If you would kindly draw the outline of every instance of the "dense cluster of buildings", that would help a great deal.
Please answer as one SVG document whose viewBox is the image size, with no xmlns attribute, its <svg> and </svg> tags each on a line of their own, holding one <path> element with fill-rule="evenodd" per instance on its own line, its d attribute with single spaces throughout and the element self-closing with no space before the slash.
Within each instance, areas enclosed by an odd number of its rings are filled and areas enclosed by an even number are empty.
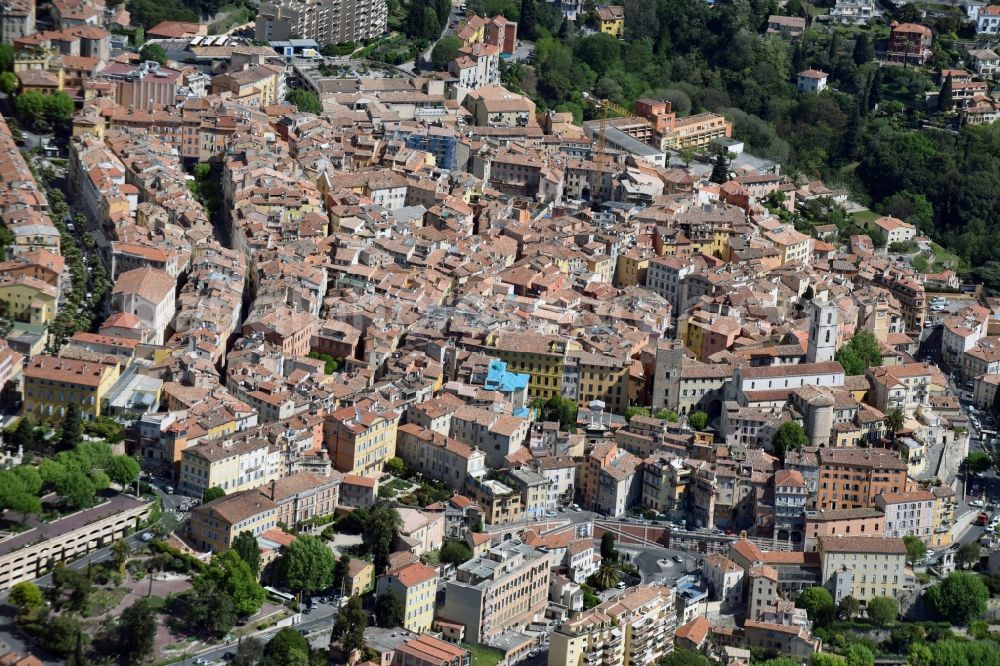
<svg viewBox="0 0 1000 666">
<path fill-rule="evenodd" d="M 395 592 L 403 600 L 405 632 L 365 634 L 384 663 L 467 665 L 462 641 L 498 647 L 512 663 L 535 648 L 545 626 L 552 666 L 652 664 L 676 646 L 705 647 L 738 664 L 755 647 L 806 658 L 823 648 L 793 598 L 809 585 L 825 585 L 836 598 L 906 597 L 915 587 L 901 538 L 915 536 L 931 548 L 949 545 L 958 530 L 957 501 L 944 460 L 961 460 L 968 450 L 967 423 L 945 373 L 954 374 L 981 405 L 993 405 L 1000 380 L 1000 303 L 960 291 L 954 273 L 924 274 L 874 247 L 873 239 L 931 250 L 913 226 L 889 216 L 872 220 L 866 234 L 843 236 L 834 224 L 798 229 L 792 220 L 803 205 L 843 199 L 821 183 L 792 180 L 774 167 L 737 167 L 722 184 L 708 181 L 705 169 L 669 167 L 670 151 L 730 145 L 731 125 L 715 113 L 680 117 L 665 100 L 640 99 L 628 116 L 580 127 L 565 113 L 537 113 L 533 102 L 500 86 L 499 60 L 517 49 L 517 24 L 502 17 L 466 19 L 456 30 L 463 44 L 447 72 L 407 77 L 396 71 L 354 74 L 174 22 L 150 30 L 170 57 L 162 66 L 111 46 L 109 26 L 128 17 L 80 1 L 49 32 L 12 32 L 20 89 L 72 90 L 81 102 L 69 144 L 67 179 L 73 209 L 83 215 L 113 284 L 94 330 L 52 341 L 47 334 L 70 280 L 47 202 L 5 124 L 0 125 L 0 218 L 11 239 L 0 267 L 0 306 L 14 327 L 0 347 L 0 380 L 20 393 L 26 417 L 57 423 L 75 403 L 85 418 L 111 417 L 125 425 L 125 449 L 191 498 L 217 487 L 226 495 L 196 507 L 180 537 L 193 552 L 222 552 L 248 530 L 271 559 L 301 531 L 395 493 L 385 467 L 392 458 L 452 492 L 448 500 L 400 509 L 402 525 L 386 570 L 352 559 L 345 586 L 358 594 Z M 585 608 L 583 583 L 600 568 L 599 531 L 637 511 L 672 523 L 663 542 L 705 539 L 707 556 L 680 581 L 638 581 Z M 271 40 L 355 41 L 382 33 L 385 3 L 280 1 L 261 5 L 256 30 Z M 46 534 L 68 558 L 124 531 L 149 509 L 140 502 Z M 37 539 L 0 538 L 0 589 L 37 576 L 43 551 Z M 836 353 L 860 333 L 872 334 L 883 364 L 849 375 Z M 452 571 L 420 560 L 449 539 L 465 540 L 475 556 Z M 318 117 L 283 102 L 288 76 L 323 103 Z M 622 36 L 623 8 L 599 5 L 600 30 Z M 941 368 L 915 356 L 931 328 L 938 333 Z M 777 451 L 774 437 L 793 422 L 805 436 L 792 450 Z M 775 15 L 767 30 L 796 40 L 804 26 Z M 577 504 L 602 516 L 595 522 L 571 523 L 563 513 Z M 903 426 L 888 428 L 886 415 L 899 412 Z"/>
</svg>

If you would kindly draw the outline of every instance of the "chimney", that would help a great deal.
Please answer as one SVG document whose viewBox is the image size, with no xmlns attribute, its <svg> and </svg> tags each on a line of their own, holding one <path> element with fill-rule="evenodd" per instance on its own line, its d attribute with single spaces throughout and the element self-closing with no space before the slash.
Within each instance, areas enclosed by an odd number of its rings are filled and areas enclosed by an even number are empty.
<svg viewBox="0 0 1000 666">
<path fill-rule="evenodd" d="M 269 488 L 269 497 L 272 501 L 276 501 L 275 500 L 276 480 L 271 480 Z"/>
</svg>

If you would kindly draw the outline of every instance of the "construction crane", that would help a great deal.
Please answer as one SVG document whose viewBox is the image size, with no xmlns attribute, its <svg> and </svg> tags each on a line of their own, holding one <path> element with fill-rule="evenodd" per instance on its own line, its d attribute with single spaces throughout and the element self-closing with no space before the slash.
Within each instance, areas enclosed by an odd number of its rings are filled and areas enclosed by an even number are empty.
<svg viewBox="0 0 1000 666">
<path fill-rule="evenodd" d="M 629 110 L 607 99 L 598 99 L 584 92 L 584 99 L 592 105 L 599 113 L 599 124 L 596 154 L 597 170 L 595 176 L 595 191 L 599 191 L 603 182 L 605 147 L 605 137 L 608 114 L 612 112 L 621 117 L 627 117 L 632 115 Z M 591 192 L 591 199 L 594 199 L 595 192 Z"/>
</svg>

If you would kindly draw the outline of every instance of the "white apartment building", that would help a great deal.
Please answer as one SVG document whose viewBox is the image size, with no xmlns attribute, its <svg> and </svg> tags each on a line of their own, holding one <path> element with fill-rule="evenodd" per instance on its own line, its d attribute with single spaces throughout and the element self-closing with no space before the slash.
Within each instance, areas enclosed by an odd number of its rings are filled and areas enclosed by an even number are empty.
<svg viewBox="0 0 1000 666">
<path fill-rule="evenodd" d="M 674 589 L 666 586 L 651 585 L 632 588 L 565 623 L 550 635 L 551 646 L 549 651 L 548 666 L 574 666 L 596 664 L 604 666 L 652 666 L 665 654 L 673 649 L 677 621 Z"/>
<path fill-rule="evenodd" d="M 871 536 L 857 537 L 819 536 L 817 540 L 823 585 L 831 592 L 836 604 L 849 594 L 863 604 L 877 596 L 897 597 L 911 583 L 905 571 L 906 550 L 902 539 Z"/>
<path fill-rule="evenodd" d="M 885 537 L 900 538 L 907 536 L 916 536 L 926 543 L 930 542 L 934 533 L 936 513 L 934 492 L 923 490 L 909 492 L 880 494 L 875 499 L 875 505 L 885 513 L 884 532 Z"/>
<path fill-rule="evenodd" d="M 315 40 L 321 44 L 348 42 L 358 42 L 367 38 L 377 38 L 385 32 L 387 24 L 387 0 L 276 0 L 260 3 L 255 26 L 257 39 L 267 41 L 284 41 L 293 37 Z"/>
</svg>

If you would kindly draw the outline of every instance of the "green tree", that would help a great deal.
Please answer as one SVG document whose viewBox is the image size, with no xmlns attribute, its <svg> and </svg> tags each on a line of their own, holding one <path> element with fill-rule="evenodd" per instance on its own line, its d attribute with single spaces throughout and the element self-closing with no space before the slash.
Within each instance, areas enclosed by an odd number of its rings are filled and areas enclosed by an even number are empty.
<svg viewBox="0 0 1000 666">
<path fill-rule="evenodd" d="M 810 662 L 811 666 L 847 666 L 846 659 L 842 656 L 830 653 L 815 653 L 812 657 Z"/>
<path fill-rule="evenodd" d="M 643 407 L 635 406 L 631 406 L 626 408 L 626 417 L 630 422 L 633 417 L 638 416 L 650 417 L 650 409 Z"/>
<path fill-rule="evenodd" d="M 140 52 L 140 59 L 143 61 L 153 61 L 162 66 L 167 64 L 168 58 L 166 51 L 162 46 L 156 43 L 147 43 L 142 48 Z"/>
<path fill-rule="evenodd" d="M 368 624 L 368 615 L 364 610 L 361 598 L 355 595 L 350 598 L 348 602 L 338 613 L 334 621 L 333 627 L 332 638 L 339 643 L 342 649 L 349 655 L 357 650 L 361 650 L 364 646 L 364 631 Z"/>
<path fill-rule="evenodd" d="M 291 90 L 287 93 L 285 99 L 289 102 L 296 106 L 299 111 L 316 114 L 322 113 L 323 107 L 318 97 L 313 93 L 304 89 L 299 88 Z"/>
<path fill-rule="evenodd" d="M 964 568 L 978 563 L 981 557 L 981 548 L 978 543 L 973 542 L 962 545 L 958 550 L 956 556 L 956 561 L 960 566 Z"/>
<path fill-rule="evenodd" d="M 861 609 L 860 604 L 856 598 L 851 595 L 847 595 L 839 602 L 837 609 L 837 616 L 841 619 L 847 621 L 852 621 L 860 613 Z"/>
<path fill-rule="evenodd" d="M 199 575 L 190 591 L 178 598 L 178 608 L 172 611 L 172 616 L 183 618 L 191 633 L 213 637 L 221 637 L 230 631 L 238 619 L 235 600 L 224 590 L 219 588 L 216 582 Z"/>
<path fill-rule="evenodd" d="M 874 60 L 874 46 L 868 35 L 863 32 L 859 32 L 855 42 L 852 57 L 855 64 L 859 66 Z"/>
<path fill-rule="evenodd" d="M 375 611 L 374 615 L 378 626 L 389 628 L 394 627 L 402 626 L 405 616 L 405 606 L 403 598 L 396 591 L 390 591 L 378 596 L 376 600 Z"/>
<path fill-rule="evenodd" d="M 138 480 L 141 470 L 139 463 L 132 457 L 124 455 L 120 455 L 112 458 L 105 470 L 111 480 L 120 486 L 125 487 L 136 482 Z"/>
<path fill-rule="evenodd" d="M 617 570 L 610 561 L 604 561 L 599 568 L 588 580 L 592 586 L 601 591 L 613 588 L 619 583 L 619 575 Z"/>
<path fill-rule="evenodd" d="M 17 88 L 19 83 L 17 77 L 14 73 L 8 71 L 0 72 L 0 90 L 8 96 L 13 95 Z"/>
<path fill-rule="evenodd" d="M 875 657 L 872 651 L 866 646 L 860 643 L 852 643 L 846 648 L 845 656 L 848 666 L 874 666 Z"/>
<path fill-rule="evenodd" d="M 708 421 L 708 414 L 702 411 L 698 411 L 691 413 L 688 417 L 688 422 L 692 428 L 698 431 L 703 431 L 707 425 Z"/>
<path fill-rule="evenodd" d="M 347 581 L 350 571 L 351 556 L 347 553 L 343 553 L 334 567 L 333 580 L 332 586 L 337 589 L 343 590 Z M 442 548 L 441 553 L 444 554 L 444 548 Z"/>
<path fill-rule="evenodd" d="M 62 423 L 59 444 L 60 450 L 72 450 L 82 441 L 82 433 L 81 416 L 78 406 L 74 403 L 70 403 L 67 408 Z"/>
<path fill-rule="evenodd" d="M 324 590 L 332 584 L 334 561 L 333 553 L 323 540 L 307 534 L 302 534 L 284 551 L 279 567 L 284 583 L 290 588 L 309 594 Z"/>
<path fill-rule="evenodd" d="M 45 116 L 50 122 L 57 123 L 66 123 L 70 121 L 75 110 L 75 101 L 67 94 L 61 91 L 48 95 L 44 95 L 44 104 Z"/>
<path fill-rule="evenodd" d="M 226 493 L 224 489 L 218 486 L 207 487 L 203 492 L 202 501 L 203 505 L 226 496 Z"/>
<path fill-rule="evenodd" d="M 964 625 L 985 613 L 989 591 L 977 575 L 964 572 L 952 572 L 942 582 L 930 588 L 927 592 L 927 597 L 935 611 L 942 617 L 955 624 Z"/>
<path fill-rule="evenodd" d="M 911 535 L 903 536 L 903 541 L 906 549 L 907 557 L 907 561 L 911 563 L 916 563 L 925 557 L 927 553 L 927 547 L 919 538 Z"/>
<path fill-rule="evenodd" d="M 46 105 L 45 96 L 37 91 L 27 91 L 17 96 L 14 102 L 15 109 L 21 121 L 28 124 L 32 124 L 38 119 L 44 118 Z"/>
<path fill-rule="evenodd" d="M 67 614 L 61 614 L 49 620 L 45 627 L 44 636 L 41 641 L 44 647 L 61 656 L 68 656 L 74 652 L 82 631 L 79 620 L 74 616 Z"/>
<path fill-rule="evenodd" d="M 923 644 L 917 643 L 910 645 L 907 661 L 908 666 L 932 666 L 933 662 L 933 654 L 930 648 Z"/>
<path fill-rule="evenodd" d="M 681 648 L 675 648 L 674 650 L 666 654 L 660 662 L 660 666 L 712 666 L 712 661 L 698 651 Z"/>
<path fill-rule="evenodd" d="M 886 427 L 892 434 L 893 438 L 895 438 L 895 433 L 899 431 L 903 426 L 905 422 L 905 414 L 901 408 L 897 407 L 892 407 L 885 413 L 884 422 Z"/>
<path fill-rule="evenodd" d="M 386 461 L 384 468 L 384 471 L 389 473 L 397 477 L 401 477 L 405 475 L 407 468 L 406 463 L 401 458 L 393 457 Z"/>
<path fill-rule="evenodd" d="M 444 542 L 439 554 L 439 562 L 450 564 L 457 566 L 471 559 L 473 555 L 471 548 L 464 542 L 457 540 L 450 539 Z"/>
<path fill-rule="evenodd" d="M 232 599 L 236 614 L 248 616 L 255 614 L 260 608 L 266 598 L 266 593 L 253 574 L 248 564 L 233 549 L 214 556 L 203 574 L 195 579 L 195 588 L 199 583 L 213 587 Z"/>
<path fill-rule="evenodd" d="M 799 449 L 808 444 L 808 438 L 801 424 L 795 421 L 786 421 L 780 425 L 775 434 L 772 441 L 772 447 L 776 456 L 783 460 L 788 452 Z"/>
<path fill-rule="evenodd" d="M 871 332 L 864 331 L 854 335 L 849 342 L 837 351 L 835 358 L 841 365 L 848 376 L 863 375 L 867 368 L 881 365 L 882 361 L 881 347 L 877 339 Z"/>
<path fill-rule="evenodd" d="M 264 654 L 264 645 L 256 638 L 250 636 L 242 639 L 239 644 L 232 662 L 232 666 L 257 666 L 263 658 Z"/>
<path fill-rule="evenodd" d="M 602 559 L 611 562 L 617 561 L 618 557 L 618 553 L 615 547 L 615 543 L 614 535 L 610 532 L 605 532 L 602 536 L 600 550 Z"/>
<path fill-rule="evenodd" d="M 458 57 L 459 49 L 463 47 L 463 42 L 459 38 L 452 36 L 446 36 L 437 42 L 431 52 L 431 61 L 436 70 L 446 70 L 450 62 Z"/>
<path fill-rule="evenodd" d="M 817 626 L 824 627 L 830 624 L 834 616 L 834 602 L 832 596 L 826 588 L 818 586 L 814 586 L 804 589 L 796 601 L 796 606 L 805 609 L 809 617 Z"/>
<path fill-rule="evenodd" d="M 97 489 L 90 477 L 86 474 L 79 471 L 71 471 L 57 484 L 56 489 L 71 506 L 78 508 L 83 508 L 91 505 L 94 501 Z"/>
<path fill-rule="evenodd" d="M 973 473 L 980 474 L 991 468 L 993 464 L 992 459 L 989 454 L 982 451 L 974 451 L 967 456 L 963 461 L 966 469 Z"/>
<path fill-rule="evenodd" d="M 521 0 L 518 27 L 518 34 L 525 39 L 534 40 L 539 36 L 536 28 L 537 14 L 536 0 Z"/>
<path fill-rule="evenodd" d="M 44 602 L 44 598 L 39 587 L 33 583 L 29 582 L 21 582 L 12 587 L 9 596 L 9 601 L 23 613 L 33 611 L 43 606 Z"/>
<path fill-rule="evenodd" d="M 119 538 L 112 544 L 112 560 L 115 570 L 119 576 L 125 577 L 125 566 L 127 562 L 129 553 L 129 549 L 123 538 Z"/>
<path fill-rule="evenodd" d="M 300 663 L 307 663 L 311 650 L 308 640 L 297 631 L 289 627 L 285 627 L 278 631 L 275 635 L 263 648 L 264 664 L 279 666 L 289 666 Z"/>
<path fill-rule="evenodd" d="M 244 530 L 238 534 L 233 541 L 232 548 L 248 566 L 252 574 L 255 578 L 259 577 L 261 565 L 261 555 L 260 548 L 256 539 L 252 532 L 248 530 Z"/>
<path fill-rule="evenodd" d="M 153 652 L 154 643 L 157 627 L 155 612 L 147 599 L 141 598 L 123 611 L 118 619 L 117 630 L 117 652 L 119 661 L 124 664 L 137 664 L 146 660 Z"/>
<path fill-rule="evenodd" d="M 679 420 L 679 416 L 675 411 L 668 409 L 664 408 L 659 410 L 655 413 L 656 418 L 662 419 L 676 424 Z"/>
<path fill-rule="evenodd" d="M 948 112 L 952 111 L 954 107 L 953 77 L 949 74 L 945 80 L 940 91 L 939 98 L 939 107 L 941 111 Z"/>
<path fill-rule="evenodd" d="M 726 183 L 729 179 L 729 160 L 727 152 L 723 150 L 718 152 L 713 162 L 713 167 L 710 176 L 710 181 L 719 184 Z"/>
<path fill-rule="evenodd" d="M 0 71 L 8 72 L 13 70 L 13 63 L 16 55 L 13 47 L 9 44 L 4 43 L 0 45 Z"/>
<path fill-rule="evenodd" d="M 899 614 L 899 606 L 897 601 L 891 597 L 881 596 L 877 596 L 868 601 L 866 608 L 866 614 L 870 622 L 875 626 L 879 628 L 885 627 L 895 621 Z"/>
<path fill-rule="evenodd" d="M 363 546 L 368 553 L 372 555 L 377 575 L 381 575 L 387 568 L 392 544 L 402 525 L 402 521 L 397 511 L 390 506 L 383 505 L 370 508 L 362 508 L 355 511 L 359 524 L 366 525 L 362 535 Z"/>
</svg>

